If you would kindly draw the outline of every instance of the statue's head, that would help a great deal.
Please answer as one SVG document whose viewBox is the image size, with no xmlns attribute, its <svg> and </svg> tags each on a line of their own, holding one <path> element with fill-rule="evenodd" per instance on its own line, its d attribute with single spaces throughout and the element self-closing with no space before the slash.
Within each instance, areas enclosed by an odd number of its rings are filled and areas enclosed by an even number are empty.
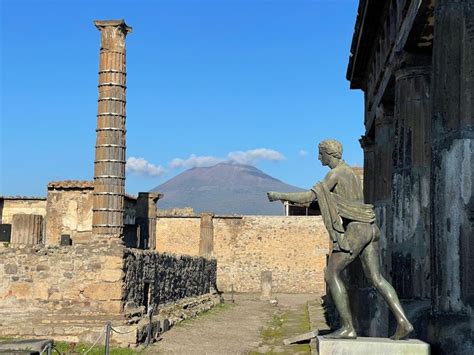
<svg viewBox="0 0 474 355">
<path fill-rule="evenodd" d="M 319 154 L 318 158 L 324 166 L 329 165 L 331 161 L 337 160 L 337 161 L 341 160 L 343 151 L 342 145 L 339 141 L 332 139 L 327 139 L 329 140 L 324 140 L 320 142 L 318 146 L 319 148 Z"/>
</svg>

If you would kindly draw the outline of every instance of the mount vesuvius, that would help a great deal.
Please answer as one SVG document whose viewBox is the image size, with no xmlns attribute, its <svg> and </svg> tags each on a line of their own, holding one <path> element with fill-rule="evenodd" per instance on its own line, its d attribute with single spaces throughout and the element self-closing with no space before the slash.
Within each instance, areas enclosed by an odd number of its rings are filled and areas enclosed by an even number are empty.
<svg viewBox="0 0 474 355">
<path fill-rule="evenodd" d="M 164 197 L 158 203 L 158 209 L 192 207 L 196 213 L 208 211 L 218 214 L 261 215 L 283 215 L 283 205 L 278 202 L 269 202 L 266 195 L 267 191 L 298 192 L 304 189 L 286 184 L 279 180 L 272 177 L 253 166 L 230 163 L 220 163 L 210 167 L 200 167 L 189 169 L 151 190 L 155 192 L 164 193 Z"/>
</svg>

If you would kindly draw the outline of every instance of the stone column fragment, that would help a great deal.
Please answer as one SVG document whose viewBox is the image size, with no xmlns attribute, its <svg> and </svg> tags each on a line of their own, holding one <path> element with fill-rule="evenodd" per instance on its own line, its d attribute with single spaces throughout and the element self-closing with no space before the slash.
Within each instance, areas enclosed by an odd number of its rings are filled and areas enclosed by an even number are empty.
<svg viewBox="0 0 474 355">
<path fill-rule="evenodd" d="M 214 240 L 213 236 L 214 232 L 213 227 L 213 220 L 214 214 L 205 212 L 201 214 L 200 234 L 199 253 L 200 256 L 208 257 L 212 257 L 213 253 L 213 244 Z"/>
<path fill-rule="evenodd" d="M 123 219 L 124 209 L 126 130 L 125 125 L 126 114 L 125 110 L 126 102 L 125 92 L 126 88 L 125 37 L 131 30 L 123 20 L 109 20 L 107 21 L 95 21 L 95 25 L 101 32 L 101 42 L 99 72 L 99 92 L 97 122 L 94 180 L 93 227 L 93 233 L 120 236 L 123 232 Z"/>
<path fill-rule="evenodd" d="M 139 192 L 136 205 L 136 224 L 140 227 L 138 246 L 143 249 L 149 249 L 154 250 L 156 247 L 156 220 L 157 216 L 156 205 L 157 201 L 162 198 L 163 194 L 147 192 Z"/>
<path fill-rule="evenodd" d="M 41 215 L 19 214 L 14 214 L 12 220 L 12 224 L 11 245 L 35 245 L 41 243 L 42 228 L 43 222 L 43 218 Z"/>
</svg>

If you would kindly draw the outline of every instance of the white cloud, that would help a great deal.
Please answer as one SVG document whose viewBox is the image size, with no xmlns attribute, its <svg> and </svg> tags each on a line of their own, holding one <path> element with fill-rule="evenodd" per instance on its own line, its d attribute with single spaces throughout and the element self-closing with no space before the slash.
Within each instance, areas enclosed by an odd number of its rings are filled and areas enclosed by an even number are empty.
<svg viewBox="0 0 474 355">
<path fill-rule="evenodd" d="M 158 177 L 164 174 L 166 170 L 161 166 L 156 166 L 150 163 L 143 158 L 138 157 L 128 157 L 126 164 L 126 172 L 142 176 L 154 177 Z"/>
<path fill-rule="evenodd" d="M 265 148 L 259 148 L 251 150 L 245 151 L 240 151 L 230 152 L 228 155 L 228 160 L 235 163 L 242 164 L 252 165 L 261 160 L 278 161 L 284 160 L 286 158 L 282 154 L 274 150 L 269 149 Z"/>
<path fill-rule="evenodd" d="M 303 157 L 307 156 L 308 155 L 308 151 L 307 151 L 303 149 L 299 151 L 299 155 Z"/>
<path fill-rule="evenodd" d="M 185 159 L 176 158 L 172 160 L 170 164 L 169 163 L 171 169 L 180 168 L 185 168 L 187 169 L 195 167 L 209 167 L 224 161 L 225 159 L 215 157 L 211 156 L 196 156 L 195 154 L 191 154 L 189 158 Z"/>
<path fill-rule="evenodd" d="M 196 167 L 207 167 L 215 165 L 222 162 L 227 162 L 231 163 L 252 165 L 262 160 L 275 161 L 279 161 L 285 159 L 283 155 L 277 151 L 265 148 L 256 149 L 245 151 L 238 151 L 230 152 L 227 156 L 227 158 L 223 158 L 211 156 L 199 156 L 192 154 L 186 159 L 176 158 L 171 161 L 169 165 L 171 169 L 183 168 L 188 169 Z"/>
</svg>

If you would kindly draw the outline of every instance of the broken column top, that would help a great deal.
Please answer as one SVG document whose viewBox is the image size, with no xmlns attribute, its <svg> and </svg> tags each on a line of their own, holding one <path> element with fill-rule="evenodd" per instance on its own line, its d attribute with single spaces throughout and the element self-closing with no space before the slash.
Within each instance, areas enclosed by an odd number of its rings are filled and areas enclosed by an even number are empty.
<svg viewBox="0 0 474 355">
<path fill-rule="evenodd" d="M 125 34 L 132 32 L 132 28 L 127 25 L 126 24 L 124 19 L 119 19 L 121 20 L 95 20 L 94 23 L 96 27 L 100 30 L 104 27 L 110 26 L 114 27 L 118 27 L 122 29 Z"/>
<path fill-rule="evenodd" d="M 155 202 L 162 198 L 164 195 L 163 193 L 155 192 L 139 192 L 138 194 L 138 198 L 146 198 L 154 200 L 154 202 Z"/>
</svg>

